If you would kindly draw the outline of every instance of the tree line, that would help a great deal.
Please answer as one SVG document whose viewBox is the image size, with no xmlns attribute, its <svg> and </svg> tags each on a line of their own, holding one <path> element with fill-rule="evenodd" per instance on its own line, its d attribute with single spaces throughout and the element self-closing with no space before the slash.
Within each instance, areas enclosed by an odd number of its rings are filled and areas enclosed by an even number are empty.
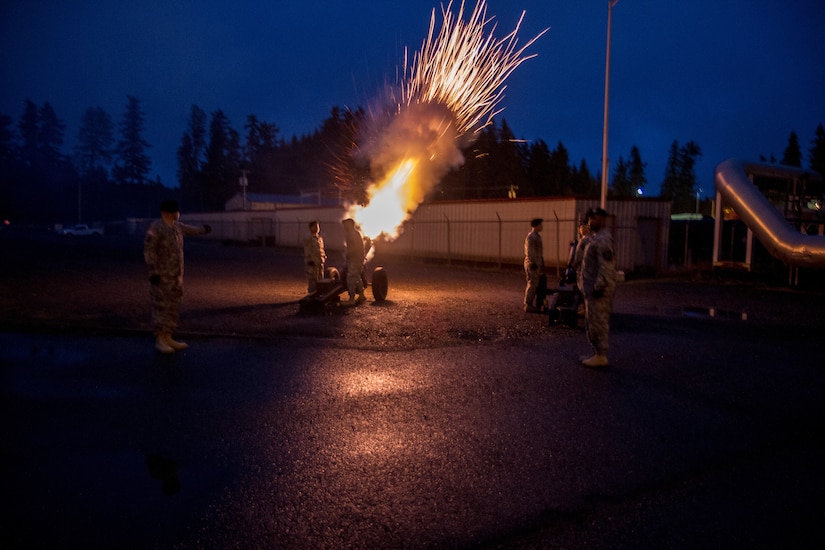
<svg viewBox="0 0 825 550">
<path fill-rule="evenodd" d="M 240 134 L 220 108 L 209 114 L 193 104 L 177 150 L 177 185 L 147 178 L 151 170 L 150 145 L 144 138 L 145 116 L 139 98 L 129 96 L 118 124 L 102 107 L 90 107 L 83 112 L 72 153 L 64 154 L 65 125 L 48 102 L 39 105 L 27 100 L 16 126 L 11 116 L 0 114 L 0 218 L 22 223 L 43 223 L 123 219 L 127 217 L 154 217 L 160 200 L 173 195 L 183 201 L 188 211 L 219 211 L 240 189 L 241 176 L 248 182 L 247 192 L 285 195 L 310 194 L 363 203 L 371 169 L 358 154 L 359 129 L 366 123 L 366 111 L 332 108 L 329 116 L 310 134 L 284 140 L 277 125 L 248 114 Z M 473 143 L 463 150 L 465 162 L 444 177 L 430 199 L 439 200 L 559 196 L 594 196 L 600 194 L 600 173 L 593 174 L 585 161 L 573 162 L 561 140 L 552 149 L 542 138 L 528 143 L 518 139 L 504 118 L 482 129 Z M 703 151 L 693 140 L 683 144 L 672 141 L 659 197 L 673 201 L 672 212 L 693 212 L 698 189 L 694 168 Z M 640 150 L 635 146 L 615 162 L 608 194 L 614 197 L 643 197 L 648 179 Z M 825 174 L 825 128 L 819 123 L 806 155 L 810 168 Z M 797 133 L 791 132 L 780 164 L 802 167 L 803 154 Z M 761 161 L 776 163 L 776 158 L 762 156 Z"/>
</svg>

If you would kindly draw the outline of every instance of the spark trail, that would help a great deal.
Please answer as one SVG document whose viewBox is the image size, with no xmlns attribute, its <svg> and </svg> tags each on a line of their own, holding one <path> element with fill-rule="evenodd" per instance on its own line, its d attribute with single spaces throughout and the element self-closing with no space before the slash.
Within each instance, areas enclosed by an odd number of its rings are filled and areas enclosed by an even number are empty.
<svg viewBox="0 0 825 550">
<path fill-rule="evenodd" d="M 365 206 L 353 205 L 347 214 L 356 220 L 365 234 L 374 237 L 382 235 L 391 240 L 399 235 L 402 225 L 449 170 L 464 163 L 461 148 L 470 145 L 479 133 L 501 110 L 498 106 L 504 96 L 505 80 L 523 62 L 535 56 L 523 54 L 546 30 L 519 48 L 517 35 L 525 14 L 523 12 L 514 30 L 502 38 L 495 38 L 496 26 L 487 15 L 486 0 L 477 0 L 475 7 L 465 20 L 465 4 L 462 0 L 457 12 L 453 13 L 451 2 L 441 9 L 442 25 L 436 34 L 436 9 L 432 11 L 428 35 L 409 65 L 407 55 L 396 101 L 388 116 L 374 117 L 367 128 L 362 153 L 369 160 L 371 173 L 377 177 L 367 188 L 369 203 Z"/>
</svg>

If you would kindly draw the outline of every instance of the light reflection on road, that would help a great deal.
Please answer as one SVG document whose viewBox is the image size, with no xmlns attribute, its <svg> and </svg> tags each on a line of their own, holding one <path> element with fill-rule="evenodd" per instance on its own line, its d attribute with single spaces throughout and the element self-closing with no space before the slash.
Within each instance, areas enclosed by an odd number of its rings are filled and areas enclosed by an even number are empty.
<svg viewBox="0 0 825 550">
<path fill-rule="evenodd" d="M 340 438 L 334 445 L 345 455 L 364 459 L 381 461 L 397 459 L 414 451 L 417 427 L 410 425 L 409 417 L 399 418 L 399 412 L 405 409 L 402 403 L 425 390 L 430 385 L 414 364 L 403 367 L 372 363 L 367 365 L 333 373 L 331 382 L 338 398 L 347 403 L 346 410 L 350 413 L 340 419 L 340 429 L 336 431 Z"/>
</svg>

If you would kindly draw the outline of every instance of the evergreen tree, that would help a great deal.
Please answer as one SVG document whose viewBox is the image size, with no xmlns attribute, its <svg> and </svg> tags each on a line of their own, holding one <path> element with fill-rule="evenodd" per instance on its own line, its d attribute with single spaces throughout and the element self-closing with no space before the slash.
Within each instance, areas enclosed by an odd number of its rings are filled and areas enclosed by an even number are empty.
<svg viewBox="0 0 825 550">
<path fill-rule="evenodd" d="M 541 139 L 537 139 L 529 147 L 527 168 L 528 180 L 528 188 L 521 193 L 526 196 L 540 196 L 549 186 L 550 176 L 550 151 L 546 142 Z"/>
<path fill-rule="evenodd" d="M 61 150 L 64 140 L 64 136 L 65 124 L 59 119 L 50 103 L 44 102 L 38 113 L 38 151 L 40 155 L 40 160 L 44 165 L 44 167 L 57 167 L 63 159 Z"/>
<path fill-rule="evenodd" d="M 181 144 L 178 149 L 177 154 L 178 167 L 176 176 L 181 189 L 182 199 L 188 204 L 195 206 L 202 211 L 205 207 L 205 191 L 202 184 L 202 170 L 205 157 L 206 144 L 205 140 L 206 132 L 206 114 L 199 106 L 193 105 L 190 110 L 190 116 L 187 129 L 181 139 Z"/>
<path fill-rule="evenodd" d="M 661 185 L 660 194 L 661 198 L 673 200 L 677 194 L 680 184 L 679 180 L 680 162 L 679 145 L 676 139 L 671 144 L 666 165 L 664 178 Z"/>
<path fill-rule="evenodd" d="M 4 114 L 0 114 L 0 166 L 7 168 L 10 164 L 16 160 L 18 155 L 14 131 L 12 127 L 13 119 L 9 116 Z M 6 170 L 1 173 L 5 174 Z"/>
<path fill-rule="evenodd" d="M 199 187 L 197 183 L 199 176 L 199 167 L 197 162 L 191 135 L 187 132 L 182 136 L 180 145 L 177 150 L 177 167 L 176 176 L 181 189 L 181 195 L 188 204 L 198 204 L 202 210 L 203 205 Z"/>
<path fill-rule="evenodd" d="M 293 166 L 293 181 L 301 181 L 301 185 L 294 185 L 295 188 L 303 187 L 309 181 L 317 183 L 313 191 L 325 192 L 329 195 L 337 194 L 344 200 L 364 205 L 368 201 L 367 188 L 375 179 L 384 176 L 373 173 L 373 167 L 361 147 L 368 147 L 372 139 L 367 133 L 365 129 L 374 127 L 375 121 L 369 119 L 375 113 L 368 113 L 360 107 L 354 110 L 347 108 L 342 110 L 336 107 L 331 110 L 331 114 L 315 138 L 314 143 L 304 145 L 306 153 L 317 159 L 315 164 L 304 166 L 304 174 L 299 174 Z"/>
<path fill-rule="evenodd" d="M 599 194 L 599 180 L 592 175 L 585 160 L 582 159 L 578 167 L 573 167 L 571 177 L 571 182 L 573 193 L 577 195 L 583 195 L 587 196 Z"/>
<path fill-rule="evenodd" d="M 222 110 L 218 110 L 212 113 L 209 128 L 209 141 L 206 153 L 206 161 L 203 168 L 205 208 L 211 210 L 223 210 L 227 201 L 239 191 L 238 184 L 241 173 L 241 163 L 240 142 L 238 133 L 232 128 L 229 120 Z"/>
<path fill-rule="evenodd" d="M 16 217 L 34 222 L 53 222 L 67 217 L 70 212 L 66 205 L 74 204 L 75 200 L 69 194 L 69 189 L 76 186 L 74 168 L 61 151 L 63 140 L 65 125 L 48 102 L 44 102 L 40 108 L 27 99 L 25 108 L 18 125 L 21 141 L 19 171 L 16 176 L 18 180 L 18 188 L 14 192 L 17 202 Z"/>
<path fill-rule="evenodd" d="M 549 187 L 547 195 L 555 196 L 568 194 L 572 194 L 571 177 L 572 173 L 570 167 L 568 151 L 561 141 L 559 141 L 556 148 L 550 153 L 550 176 Z"/>
<path fill-rule="evenodd" d="M 112 121 L 107 112 L 99 107 L 85 109 L 82 116 L 75 149 L 76 164 L 80 173 L 77 180 L 77 222 L 83 221 L 84 217 L 99 218 L 110 215 L 118 210 L 112 203 L 120 202 L 110 193 L 107 167 L 113 155 L 112 146 L 114 141 Z"/>
<path fill-rule="evenodd" d="M 671 146 L 665 173 L 665 177 L 661 187 L 660 197 L 672 200 L 672 209 L 674 213 L 694 211 L 697 184 L 695 174 L 695 167 L 696 159 L 701 156 L 701 149 L 695 142 L 691 141 L 680 147 L 675 139 Z"/>
<path fill-rule="evenodd" d="M 816 171 L 825 179 L 825 129 L 821 123 L 816 127 L 815 136 L 811 143 L 811 146 L 809 150 L 809 161 L 810 169 Z"/>
<path fill-rule="evenodd" d="M 785 150 L 780 164 L 788 166 L 801 167 L 802 155 L 798 138 L 795 132 L 792 131 L 788 139 L 788 144 Z"/>
<path fill-rule="evenodd" d="M 248 173 L 248 179 L 250 190 L 260 191 L 273 189 L 277 186 L 276 157 L 278 146 L 278 127 L 274 124 L 261 121 L 254 115 L 248 115 L 245 127 L 247 132 L 244 146 L 243 167 Z"/>
<path fill-rule="evenodd" d="M 20 150 L 23 162 L 26 166 L 40 170 L 46 170 L 59 164 L 62 159 L 60 149 L 63 144 L 63 132 L 66 126 L 57 116 L 51 104 L 46 102 L 38 108 L 33 102 L 26 100 L 26 106 L 17 126 L 19 130 L 22 143 Z"/>
<path fill-rule="evenodd" d="M 683 186 L 692 198 L 695 194 L 697 184 L 695 173 L 695 165 L 697 160 L 702 154 L 701 148 L 693 141 L 688 141 L 680 150 L 680 177 Z"/>
<path fill-rule="evenodd" d="M 82 175 L 88 175 L 94 171 L 101 165 L 106 165 L 112 160 L 112 145 L 114 141 L 112 120 L 107 112 L 98 106 L 86 109 L 82 116 L 75 149 L 77 165 Z"/>
<path fill-rule="evenodd" d="M 0 113 L 0 221 L 12 218 L 16 213 L 16 200 L 18 185 L 18 155 L 13 126 L 13 118 L 7 115 Z"/>
<path fill-rule="evenodd" d="M 495 175 L 492 170 L 492 157 L 495 153 L 496 146 L 498 142 L 498 130 L 495 124 L 489 124 L 479 134 L 475 142 L 465 155 L 465 163 L 459 170 L 463 176 L 462 181 L 463 185 L 457 190 L 453 198 L 462 199 L 477 199 L 484 198 L 489 189 L 496 186 Z"/>
<path fill-rule="evenodd" d="M 191 137 L 194 159 L 200 168 L 204 161 L 206 152 L 207 120 L 207 115 L 205 111 L 196 105 L 193 105 L 190 110 L 189 132 Z"/>
<path fill-rule="evenodd" d="M 150 171 L 151 161 L 145 152 L 150 146 L 142 137 L 144 129 L 144 114 L 141 109 L 139 100 L 133 96 L 127 96 L 127 103 L 124 115 L 119 126 L 121 138 L 117 145 L 116 153 L 117 159 L 113 172 L 114 180 L 120 184 L 138 184 L 142 185 L 147 183 L 147 175 Z"/>
<path fill-rule="evenodd" d="M 615 196 L 624 198 L 634 196 L 634 192 L 629 174 L 629 165 L 621 155 L 616 164 L 612 178 L 612 182 L 611 186 Z"/>
<path fill-rule="evenodd" d="M 39 150 L 39 116 L 38 109 L 35 103 L 27 99 L 25 103 L 24 111 L 18 123 L 18 128 L 21 141 L 20 153 L 22 162 L 25 166 L 30 168 L 38 164 L 40 159 Z"/>
<path fill-rule="evenodd" d="M 492 169 L 497 176 L 494 180 L 492 185 L 483 196 L 487 198 L 497 198 L 508 197 L 510 192 L 519 190 L 527 185 L 525 162 L 525 155 L 512 130 L 504 118 L 498 128 L 498 138 L 495 144 L 491 161 Z"/>
<path fill-rule="evenodd" d="M 632 189 L 635 196 L 644 195 L 644 191 L 646 183 L 645 169 L 648 164 L 642 161 L 640 152 L 637 146 L 634 145 L 631 150 L 629 164 L 629 173 Z"/>
</svg>

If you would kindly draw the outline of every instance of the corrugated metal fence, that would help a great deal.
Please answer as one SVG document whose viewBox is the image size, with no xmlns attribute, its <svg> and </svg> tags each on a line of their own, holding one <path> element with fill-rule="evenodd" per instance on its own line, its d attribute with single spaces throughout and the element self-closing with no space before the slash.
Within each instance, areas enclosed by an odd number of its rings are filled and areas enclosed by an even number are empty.
<svg viewBox="0 0 825 550">
<path fill-rule="evenodd" d="M 521 264 L 524 256 L 523 242 L 530 229 L 529 220 L 538 217 L 544 219 L 543 241 L 545 262 L 549 268 L 566 266 L 570 242 L 575 238 L 577 225 L 587 209 L 599 205 L 597 200 L 571 198 L 438 202 L 422 204 L 410 220 L 405 223 L 401 235 L 391 243 L 380 239 L 375 245 L 378 253 L 461 262 L 477 262 L 499 265 Z M 341 222 L 346 210 L 339 207 L 300 207 L 267 211 L 248 211 L 184 214 L 181 221 L 192 224 L 209 223 L 214 229 L 208 238 L 242 242 L 255 241 L 268 246 L 301 247 L 310 221 L 318 219 L 328 250 L 334 252 L 343 249 L 344 236 Z M 616 241 L 617 267 L 628 272 L 644 270 L 653 273 L 666 270 L 670 211 L 670 202 L 654 199 L 608 200 L 608 226 Z M 144 231 L 151 220 L 129 220 L 134 232 Z"/>
</svg>

